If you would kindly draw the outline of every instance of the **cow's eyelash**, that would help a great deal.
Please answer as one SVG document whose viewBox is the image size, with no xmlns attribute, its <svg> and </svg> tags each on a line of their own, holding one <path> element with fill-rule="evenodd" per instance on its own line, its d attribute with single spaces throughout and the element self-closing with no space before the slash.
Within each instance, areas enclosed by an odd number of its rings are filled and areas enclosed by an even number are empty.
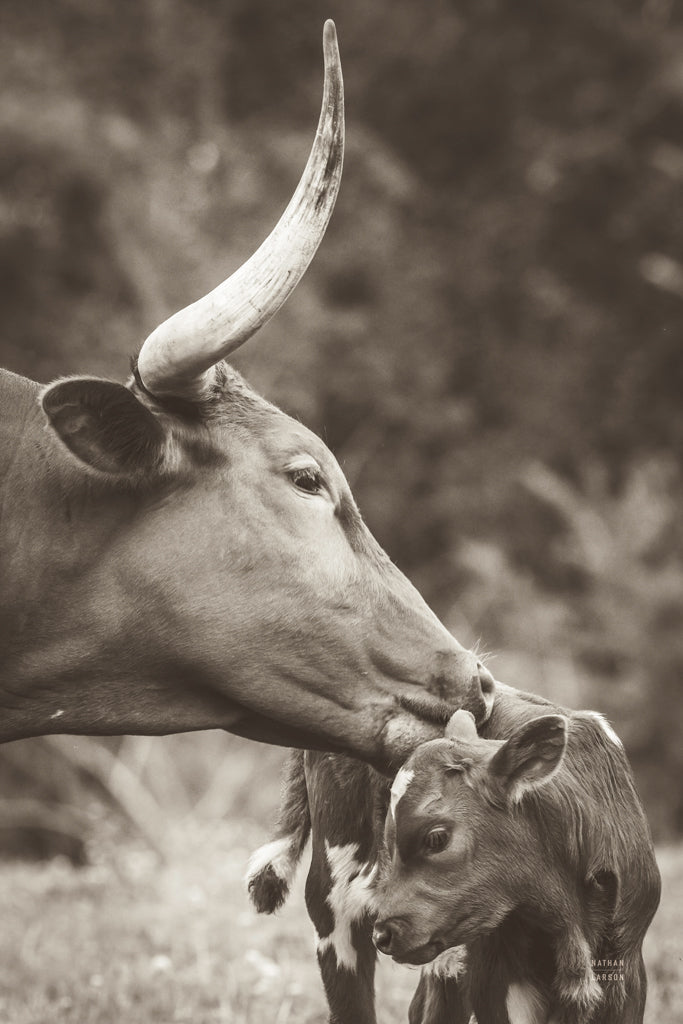
<svg viewBox="0 0 683 1024">
<path fill-rule="evenodd" d="M 325 484 L 320 467 L 314 464 L 309 464 L 291 468 L 286 472 L 294 486 L 301 491 L 308 494 L 319 494 L 324 490 Z"/>
</svg>

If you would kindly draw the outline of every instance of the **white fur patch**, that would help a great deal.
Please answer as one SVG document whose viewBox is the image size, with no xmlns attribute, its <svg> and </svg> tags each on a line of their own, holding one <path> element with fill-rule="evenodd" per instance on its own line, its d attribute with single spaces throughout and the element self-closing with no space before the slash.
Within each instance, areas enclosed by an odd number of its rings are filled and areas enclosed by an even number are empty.
<svg viewBox="0 0 683 1024">
<path fill-rule="evenodd" d="M 610 741 L 621 748 L 623 744 L 610 723 L 602 714 L 593 711 L 585 712 L 596 720 L 600 725 L 603 731 Z"/>
<path fill-rule="evenodd" d="M 414 777 L 414 771 L 401 768 L 395 778 L 391 788 L 390 807 L 392 818 L 395 819 L 396 808 L 400 799 L 404 796 L 407 789 Z"/>
<path fill-rule="evenodd" d="M 333 914 L 334 927 L 330 934 L 318 939 L 317 950 L 320 956 L 329 948 L 334 950 L 338 966 L 354 972 L 357 967 L 357 952 L 352 941 L 352 925 L 363 918 L 371 907 L 377 866 L 359 861 L 357 857 L 359 847 L 357 842 L 333 847 L 326 839 L 325 846 L 332 884 L 326 900 Z"/>
<path fill-rule="evenodd" d="M 467 955 L 465 946 L 458 946 L 447 949 L 422 968 L 422 975 L 438 978 L 456 980 L 463 974 L 467 967 Z"/>
<path fill-rule="evenodd" d="M 247 884 L 267 867 L 270 866 L 279 879 L 289 884 L 293 875 L 295 864 L 290 845 L 290 840 L 286 837 L 272 841 L 257 849 L 252 855 L 249 860 L 245 877 Z"/>
<path fill-rule="evenodd" d="M 602 989 L 594 975 L 591 964 L 591 952 L 587 941 L 584 936 L 576 936 L 568 947 L 570 958 L 565 962 L 561 959 L 558 965 L 560 972 L 558 982 L 558 988 L 564 1000 L 575 1004 L 579 1011 L 587 1017 L 591 1016 L 591 1012 L 602 999 L 603 994 Z"/>
<path fill-rule="evenodd" d="M 565 998 L 571 998 L 577 1006 L 589 1016 L 591 1012 L 597 1004 L 601 1002 L 603 993 L 599 983 L 591 973 L 586 973 L 583 978 L 570 988 L 565 986 L 564 991 Z"/>
<path fill-rule="evenodd" d="M 506 1009 L 510 1024 L 546 1024 L 548 1007 L 544 998 L 534 986 L 525 983 L 513 983 L 509 986 L 506 998 Z"/>
</svg>

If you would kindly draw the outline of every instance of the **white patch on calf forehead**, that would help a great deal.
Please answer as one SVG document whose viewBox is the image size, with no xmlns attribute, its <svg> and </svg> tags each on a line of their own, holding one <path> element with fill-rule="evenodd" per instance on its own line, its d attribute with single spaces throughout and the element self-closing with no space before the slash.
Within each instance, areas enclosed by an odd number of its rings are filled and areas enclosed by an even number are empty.
<svg viewBox="0 0 683 1024">
<path fill-rule="evenodd" d="M 401 768 L 395 778 L 391 788 L 390 807 L 392 817 L 395 821 L 396 808 L 400 799 L 404 796 L 407 789 L 414 777 L 414 771 Z"/>
<path fill-rule="evenodd" d="M 603 731 L 610 741 L 621 748 L 623 744 L 610 723 L 603 715 L 597 712 L 591 711 L 586 713 L 599 723 Z"/>
<path fill-rule="evenodd" d="M 359 847 L 357 843 L 333 846 L 326 839 L 325 847 L 331 878 L 331 889 L 325 899 L 333 914 L 333 930 L 329 935 L 319 938 L 317 944 L 317 952 L 320 957 L 330 948 L 334 951 L 338 966 L 354 972 L 357 967 L 357 953 L 352 940 L 352 925 L 361 920 L 371 909 L 377 869 L 377 864 L 371 865 L 357 859 Z"/>
<path fill-rule="evenodd" d="M 545 999 L 533 985 L 526 983 L 514 983 L 509 986 L 506 998 L 506 1009 L 510 1024 L 546 1024 L 548 1008 Z"/>
<path fill-rule="evenodd" d="M 460 977 L 467 968 L 467 952 L 465 946 L 458 946 L 447 949 L 422 968 L 422 975 L 432 977 L 445 979 L 449 978 L 454 980 Z"/>
</svg>

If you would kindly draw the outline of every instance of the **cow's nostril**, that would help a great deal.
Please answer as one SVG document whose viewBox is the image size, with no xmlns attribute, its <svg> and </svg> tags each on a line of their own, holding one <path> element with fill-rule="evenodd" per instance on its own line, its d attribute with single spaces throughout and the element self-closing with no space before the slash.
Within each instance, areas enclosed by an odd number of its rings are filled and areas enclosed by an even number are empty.
<svg viewBox="0 0 683 1024">
<path fill-rule="evenodd" d="M 375 926 L 373 933 L 373 940 L 376 947 L 383 953 L 389 953 L 391 948 L 392 934 L 391 929 L 388 924 L 380 923 Z"/>
<path fill-rule="evenodd" d="M 496 689 L 496 682 L 492 674 L 480 663 L 478 663 L 478 684 L 484 707 L 484 712 L 482 716 L 477 715 L 477 724 L 480 725 L 488 720 L 492 712 L 495 699 Z"/>
<path fill-rule="evenodd" d="M 495 679 L 488 669 L 487 669 L 479 662 L 477 666 L 480 687 L 482 692 L 485 696 L 494 693 L 495 689 Z"/>
</svg>

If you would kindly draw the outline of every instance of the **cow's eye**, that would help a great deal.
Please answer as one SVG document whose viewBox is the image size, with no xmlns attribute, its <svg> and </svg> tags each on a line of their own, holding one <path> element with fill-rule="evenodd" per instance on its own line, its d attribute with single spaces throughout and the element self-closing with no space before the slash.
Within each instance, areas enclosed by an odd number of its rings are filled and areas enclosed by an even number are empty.
<svg viewBox="0 0 683 1024">
<path fill-rule="evenodd" d="M 319 494 L 323 489 L 323 482 L 321 472 L 317 467 L 310 466 L 290 470 L 289 476 L 293 484 L 300 490 L 310 494 Z"/>
<path fill-rule="evenodd" d="M 427 852 L 432 853 L 437 853 L 444 850 L 449 840 L 449 834 L 446 828 L 442 827 L 437 827 L 430 830 L 426 835 L 424 839 L 424 847 Z"/>
</svg>

